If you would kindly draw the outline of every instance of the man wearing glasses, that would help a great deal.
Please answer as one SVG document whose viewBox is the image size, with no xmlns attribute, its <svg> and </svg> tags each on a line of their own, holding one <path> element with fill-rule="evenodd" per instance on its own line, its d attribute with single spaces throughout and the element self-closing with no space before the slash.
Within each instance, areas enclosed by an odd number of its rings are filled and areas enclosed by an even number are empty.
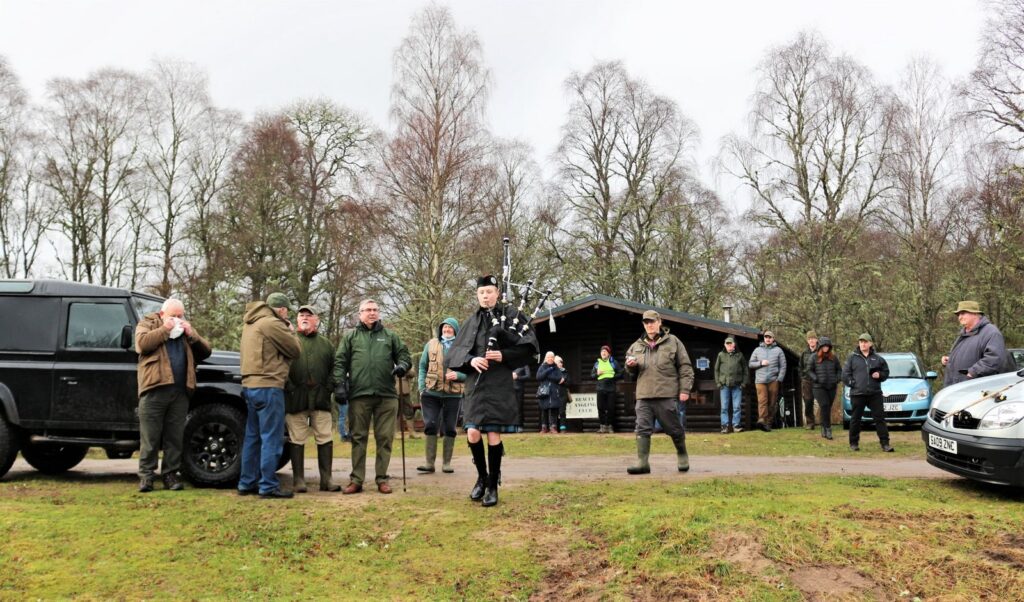
<svg viewBox="0 0 1024 602">
<path fill-rule="evenodd" d="M 758 421 L 756 427 L 766 432 L 771 432 L 771 424 L 776 412 L 782 382 L 785 378 L 787 366 L 783 350 L 776 343 L 772 331 L 764 331 L 763 336 L 763 341 L 753 353 L 749 362 L 749 367 L 755 370 L 755 385 L 758 401 Z"/>
<path fill-rule="evenodd" d="M 372 422 L 376 445 L 375 466 L 375 479 L 378 491 L 383 494 L 393 493 L 388 481 L 388 472 L 399 404 L 394 378 L 404 376 L 411 365 L 410 353 L 397 334 L 383 327 L 378 303 L 370 298 L 361 302 L 359 308 L 359 325 L 343 335 L 335 355 L 334 380 L 337 384 L 334 400 L 340 404 L 349 403 L 349 419 L 352 448 L 350 481 L 342 491 L 343 495 L 362 492 L 364 479 L 369 430 Z"/>
</svg>

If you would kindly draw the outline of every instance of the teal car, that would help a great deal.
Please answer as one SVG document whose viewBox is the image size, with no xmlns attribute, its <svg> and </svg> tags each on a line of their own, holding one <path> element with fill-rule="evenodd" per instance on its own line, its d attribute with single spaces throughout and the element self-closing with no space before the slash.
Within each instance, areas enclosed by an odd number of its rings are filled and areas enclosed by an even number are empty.
<svg viewBox="0 0 1024 602">
<path fill-rule="evenodd" d="M 885 414 L 884 420 L 888 423 L 911 423 L 922 424 L 926 421 L 932 398 L 931 382 L 939 375 L 933 371 L 925 371 L 918 357 L 912 352 L 878 353 L 888 364 L 890 371 L 889 378 L 882 383 L 883 399 Z M 849 429 L 852 413 L 852 407 L 848 388 L 843 389 L 843 426 Z M 861 422 L 873 422 L 875 418 L 866 407 Z"/>
</svg>

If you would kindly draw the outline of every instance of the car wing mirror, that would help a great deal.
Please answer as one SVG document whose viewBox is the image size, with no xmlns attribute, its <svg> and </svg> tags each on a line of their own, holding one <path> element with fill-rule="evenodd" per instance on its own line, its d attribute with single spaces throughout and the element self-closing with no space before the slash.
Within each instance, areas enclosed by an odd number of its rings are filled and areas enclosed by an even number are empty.
<svg viewBox="0 0 1024 602">
<path fill-rule="evenodd" d="M 122 329 L 120 339 L 120 347 L 124 349 L 131 349 L 133 346 L 133 327 L 129 324 L 123 326 Z"/>
<path fill-rule="evenodd" d="M 928 380 L 933 380 L 937 378 L 938 376 L 937 372 L 933 371 L 927 371 L 925 377 Z"/>
</svg>

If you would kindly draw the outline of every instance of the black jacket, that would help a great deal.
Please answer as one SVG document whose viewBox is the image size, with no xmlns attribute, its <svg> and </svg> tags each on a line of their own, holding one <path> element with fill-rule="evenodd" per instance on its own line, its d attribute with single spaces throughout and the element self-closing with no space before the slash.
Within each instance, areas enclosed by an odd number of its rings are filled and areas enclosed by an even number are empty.
<svg viewBox="0 0 1024 602">
<path fill-rule="evenodd" d="M 814 388 L 830 389 L 834 388 L 840 380 L 842 373 L 842 369 L 839 360 L 833 355 L 832 359 L 824 358 L 819 362 L 816 354 L 812 366 L 812 370 L 808 372 Z"/>
<path fill-rule="evenodd" d="M 532 357 L 539 352 L 539 345 L 532 326 L 522 335 L 512 332 L 509 325 L 518 320 L 517 325 L 529 324 L 526 316 L 508 304 L 500 304 L 492 310 L 480 308 L 464 321 L 444 361 L 448 369 L 467 374 L 465 393 L 462 405 L 465 423 L 479 426 L 490 425 L 503 425 L 508 426 L 521 424 L 518 402 L 513 385 L 512 371 L 529 363 Z M 489 337 L 495 337 L 497 344 L 496 349 L 502 352 L 503 362 L 491 362 L 488 371 L 479 373 L 469 364 L 474 357 L 482 357 L 485 353 Z M 495 316 L 500 324 L 495 328 L 490 320 Z M 502 328 L 500 320 L 503 315 L 506 326 Z"/>
<path fill-rule="evenodd" d="M 881 393 L 881 382 L 887 380 L 889 373 L 889 368 L 885 360 L 872 349 L 866 358 L 859 350 L 851 354 L 847 360 L 842 373 L 842 378 L 845 385 L 850 388 L 850 396 L 867 396 Z M 880 379 L 875 379 L 870 376 L 875 372 L 879 372 Z"/>
</svg>

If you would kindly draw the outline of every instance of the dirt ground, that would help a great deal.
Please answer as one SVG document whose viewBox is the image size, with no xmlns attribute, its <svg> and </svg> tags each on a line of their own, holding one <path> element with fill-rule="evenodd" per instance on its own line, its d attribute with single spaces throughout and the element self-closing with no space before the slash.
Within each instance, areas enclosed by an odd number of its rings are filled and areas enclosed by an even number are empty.
<svg viewBox="0 0 1024 602">
<path fill-rule="evenodd" d="M 679 473 L 675 466 L 675 455 L 651 455 L 651 475 L 629 476 L 624 469 L 636 460 L 634 456 L 608 456 L 540 457 L 519 458 L 507 454 L 502 463 L 503 487 L 509 488 L 535 481 L 585 481 L 663 479 L 699 479 L 751 475 L 793 475 L 797 474 L 868 475 L 889 478 L 951 478 L 948 474 L 929 465 L 922 459 L 873 459 L 794 457 L 726 456 L 691 456 L 691 470 L 687 473 Z M 457 457 L 453 460 L 454 474 L 444 474 L 439 470 L 433 474 L 418 473 L 414 467 L 422 461 L 420 457 L 406 457 L 407 488 L 411 490 L 420 487 L 435 489 L 439 486 L 468 491 L 475 481 L 476 474 L 469 457 Z M 137 468 L 137 460 L 87 459 L 62 477 L 73 480 L 87 480 L 98 477 L 117 477 L 134 478 Z M 19 457 L 4 480 L 19 480 L 37 472 Z M 350 465 L 348 458 L 336 458 L 334 464 L 334 480 L 340 484 L 346 483 Z M 390 469 L 393 486 L 400 491 L 402 472 L 401 456 L 393 455 Z M 367 481 L 373 476 L 373 456 L 367 458 Z M 307 464 L 306 481 L 318 479 L 316 472 Z M 279 474 L 290 475 L 290 467 L 285 467 Z M 282 486 L 290 486 L 290 479 L 282 478 Z"/>
</svg>

